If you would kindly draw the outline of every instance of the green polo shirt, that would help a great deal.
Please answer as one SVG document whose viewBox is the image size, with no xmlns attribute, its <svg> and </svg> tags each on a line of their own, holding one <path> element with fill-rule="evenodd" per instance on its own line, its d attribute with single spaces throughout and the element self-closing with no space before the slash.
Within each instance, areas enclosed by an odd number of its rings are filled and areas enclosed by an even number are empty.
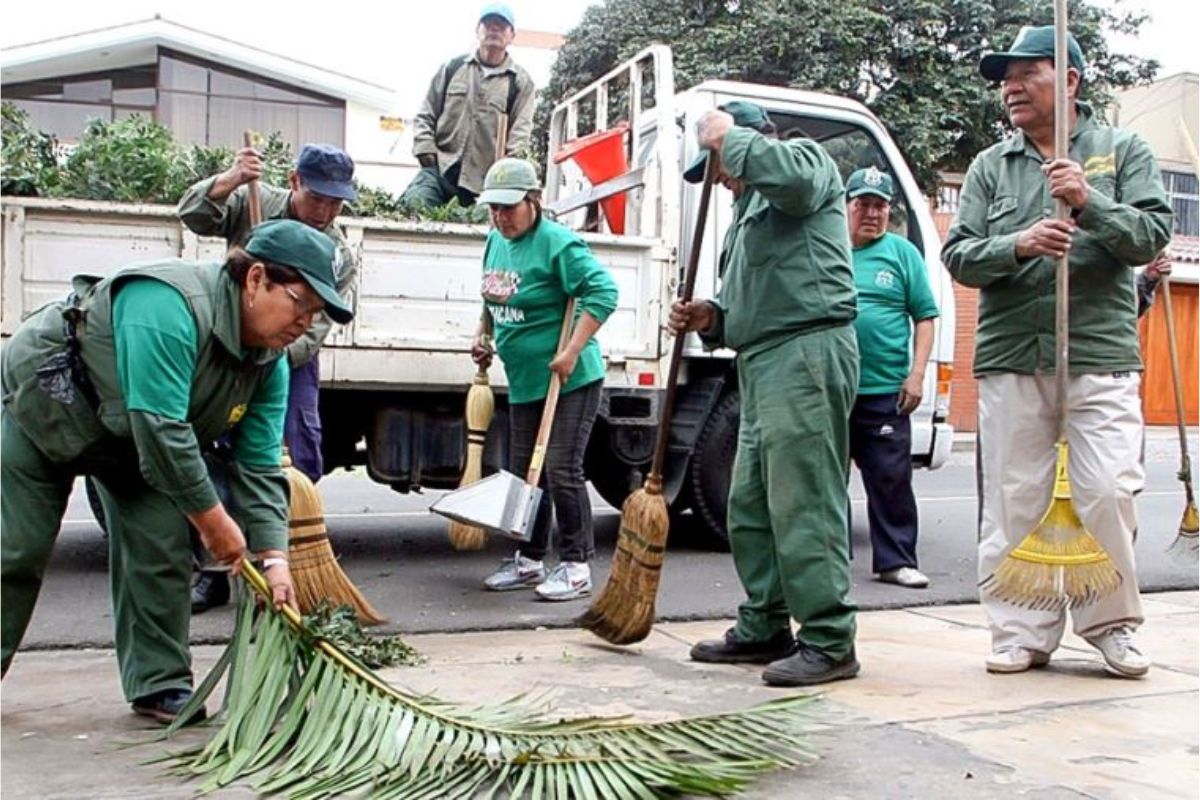
<svg viewBox="0 0 1200 800">
<path fill-rule="evenodd" d="M 938 317 L 939 311 L 929 284 L 925 262 L 917 248 L 906 239 L 891 233 L 886 234 L 852 251 L 858 302 L 858 315 L 855 322 L 860 354 L 859 394 L 886 394 L 898 392 L 908 375 L 911 364 L 910 346 L 912 323 Z"/>
<path fill-rule="evenodd" d="M 1087 104 L 1077 103 L 1078 118 L 1070 136 L 1069 158 L 1082 166 L 1091 190 L 1085 207 L 1075 214 L 1077 225 L 1069 255 L 1070 323 L 1069 362 L 1072 373 L 1099 373 L 1142 369 L 1136 322 L 1137 304 L 1132 267 L 1150 262 L 1171 240 L 1172 214 L 1154 154 L 1143 140 L 1129 132 L 1098 124 Z M 980 289 L 974 368 L 976 376 L 1006 372 L 1023 374 L 1052 373 L 1055 365 L 1055 310 L 1056 260 L 1048 256 L 1019 260 L 1014 249 L 1019 234 L 1039 221 L 1053 216 L 1055 203 L 1041 168 L 1046 161 L 1022 131 L 979 154 L 971 164 L 961 193 L 959 210 L 942 251 L 943 260 L 957 282 Z"/>
<path fill-rule="evenodd" d="M 494 321 L 495 346 L 504 366 L 509 385 L 509 400 L 513 403 L 535 402 L 546 397 L 550 376 L 549 365 L 556 353 L 568 296 L 577 298 L 577 315 L 585 311 L 602 324 L 617 307 L 618 290 L 611 276 L 578 235 L 556 222 L 543 218 L 534 228 L 512 241 L 505 239 L 496 229 L 490 232 L 485 247 L 481 293 Z M 572 375 L 561 390 L 565 393 L 604 377 L 604 367 L 598 343 L 592 337 L 582 351 Z"/>
</svg>

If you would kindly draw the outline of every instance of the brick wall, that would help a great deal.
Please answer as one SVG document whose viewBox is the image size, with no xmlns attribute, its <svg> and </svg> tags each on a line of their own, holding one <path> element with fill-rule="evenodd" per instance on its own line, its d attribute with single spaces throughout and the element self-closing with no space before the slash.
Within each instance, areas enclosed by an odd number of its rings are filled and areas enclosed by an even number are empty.
<svg viewBox="0 0 1200 800">
<path fill-rule="evenodd" d="M 975 431 L 977 426 L 978 387 L 973 375 L 973 365 L 975 330 L 978 314 L 978 290 L 953 283 L 956 307 L 954 372 L 952 382 L 949 421 L 956 431 Z"/>
<path fill-rule="evenodd" d="M 952 380 L 949 421 L 956 431 L 976 431 L 978 392 L 973 373 L 974 340 L 978 305 L 978 291 L 953 283 L 956 307 L 954 372 Z M 944 187 L 943 194 L 951 188 L 956 191 L 948 198 L 944 196 L 938 198 L 941 202 L 931 200 L 931 208 L 937 230 L 944 241 L 954 217 L 953 208 L 957 187 Z"/>
</svg>

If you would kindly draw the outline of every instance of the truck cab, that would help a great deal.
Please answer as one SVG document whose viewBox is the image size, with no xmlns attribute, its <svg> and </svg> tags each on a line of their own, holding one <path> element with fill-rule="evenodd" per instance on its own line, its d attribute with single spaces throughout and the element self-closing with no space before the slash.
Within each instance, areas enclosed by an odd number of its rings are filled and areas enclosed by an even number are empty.
<svg viewBox="0 0 1200 800">
<path fill-rule="evenodd" d="M 688 259 L 702 189 L 678 178 L 697 155 L 696 123 L 704 113 L 734 100 L 750 100 L 767 110 L 782 139 L 800 136 L 819 142 L 837 162 L 844 181 L 856 169 L 873 166 L 892 175 L 899 190 L 893 202 L 892 232 L 909 239 L 924 256 L 931 287 L 940 309 L 922 404 L 912 415 L 912 457 L 915 465 L 935 469 L 948 458 L 954 433 L 947 421 L 954 348 L 954 298 L 951 281 L 940 260 L 940 239 L 926 202 L 902 156 L 880 121 L 862 105 L 850 99 L 796 89 L 714 80 L 674 94 L 669 49 L 653 45 L 557 106 L 552 117 L 550 162 L 561 145 L 589 132 L 579 125 L 584 118 L 602 130 L 615 96 L 623 98 L 619 116 L 629 124 L 630 171 L 642 171 L 642 184 L 625 193 L 636 233 L 660 236 L 675 254 L 663 307 L 654 311 L 662 322 Z M 686 344 L 664 480 L 673 513 L 692 515 L 694 524 L 683 528 L 714 546 L 726 545 L 725 509 L 738 429 L 739 397 L 732 351 L 707 351 L 693 335 Z M 662 388 L 608 386 L 588 456 L 588 475 L 604 499 L 618 507 L 649 463 L 658 416 L 656 399 Z M 714 191 L 702 246 L 695 298 L 713 297 L 721 287 L 718 266 L 723 236 L 732 219 L 733 196 L 719 185 Z M 582 186 L 578 175 L 547 166 L 549 205 L 565 192 Z M 669 353 L 669 342 L 664 336 L 659 353 Z"/>
</svg>

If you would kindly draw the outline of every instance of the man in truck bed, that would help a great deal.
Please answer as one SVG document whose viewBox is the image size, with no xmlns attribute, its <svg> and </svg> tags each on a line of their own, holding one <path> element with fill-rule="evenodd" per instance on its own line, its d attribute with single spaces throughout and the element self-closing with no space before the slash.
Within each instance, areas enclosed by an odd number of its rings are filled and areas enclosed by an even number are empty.
<svg viewBox="0 0 1200 800">
<path fill-rule="evenodd" d="M 474 206 L 487 172 L 498 156 L 519 156 L 528 143 L 531 135 L 535 90 L 531 77 L 506 52 L 515 35 L 515 20 L 512 10 L 504 4 L 491 4 L 483 8 L 476 31 L 479 47 L 475 53 L 458 56 L 442 66 L 433 78 L 414 122 L 414 154 L 421 167 L 401 198 L 414 205 L 441 206 L 455 198 L 464 206 Z M 506 119 L 506 152 L 496 154 L 500 116 Z"/>
</svg>

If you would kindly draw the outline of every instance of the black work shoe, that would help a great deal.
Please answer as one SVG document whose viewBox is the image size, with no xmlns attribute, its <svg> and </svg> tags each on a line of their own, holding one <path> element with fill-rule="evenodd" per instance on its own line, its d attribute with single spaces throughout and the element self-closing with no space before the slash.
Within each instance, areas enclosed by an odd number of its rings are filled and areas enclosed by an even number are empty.
<svg viewBox="0 0 1200 800">
<path fill-rule="evenodd" d="M 690 658 L 695 661 L 709 663 L 744 663 L 767 664 L 790 655 L 796 650 L 797 643 L 790 629 L 783 629 L 766 641 L 757 642 L 739 640 L 735 634 L 735 629 L 731 628 L 725 632 L 724 639 L 701 641 L 690 650 Z"/>
<path fill-rule="evenodd" d="M 191 589 L 191 610 L 194 615 L 227 604 L 230 598 L 230 584 L 227 572 L 202 570 Z"/>
<path fill-rule="evenodd" d="M 860 665 L 856 658 L 854 648 L 842 659 L 835 660 L 822 651 L 800 643 L 798 649 L 793 655 L 771 663 L 763 673 L 762 677 L 765 683 L 772 686 L 792 687 L 814 685 L 844 679 L 852 678 L 858 674 Z"/>
<path fill-rule="evenodd" d="M 191 699 L 193 694 L 192 690 L 176 688 L 163 690 L 133 701 L 132 706 L 133 711 L 140 715 L 149 717 L 164 725 L 168 725 L 175 721 L 179 714 Z M 206 710 L 201 706 L 185 724 L 195 724 L 202 721 L 206 718 Z"/>
</svg>

